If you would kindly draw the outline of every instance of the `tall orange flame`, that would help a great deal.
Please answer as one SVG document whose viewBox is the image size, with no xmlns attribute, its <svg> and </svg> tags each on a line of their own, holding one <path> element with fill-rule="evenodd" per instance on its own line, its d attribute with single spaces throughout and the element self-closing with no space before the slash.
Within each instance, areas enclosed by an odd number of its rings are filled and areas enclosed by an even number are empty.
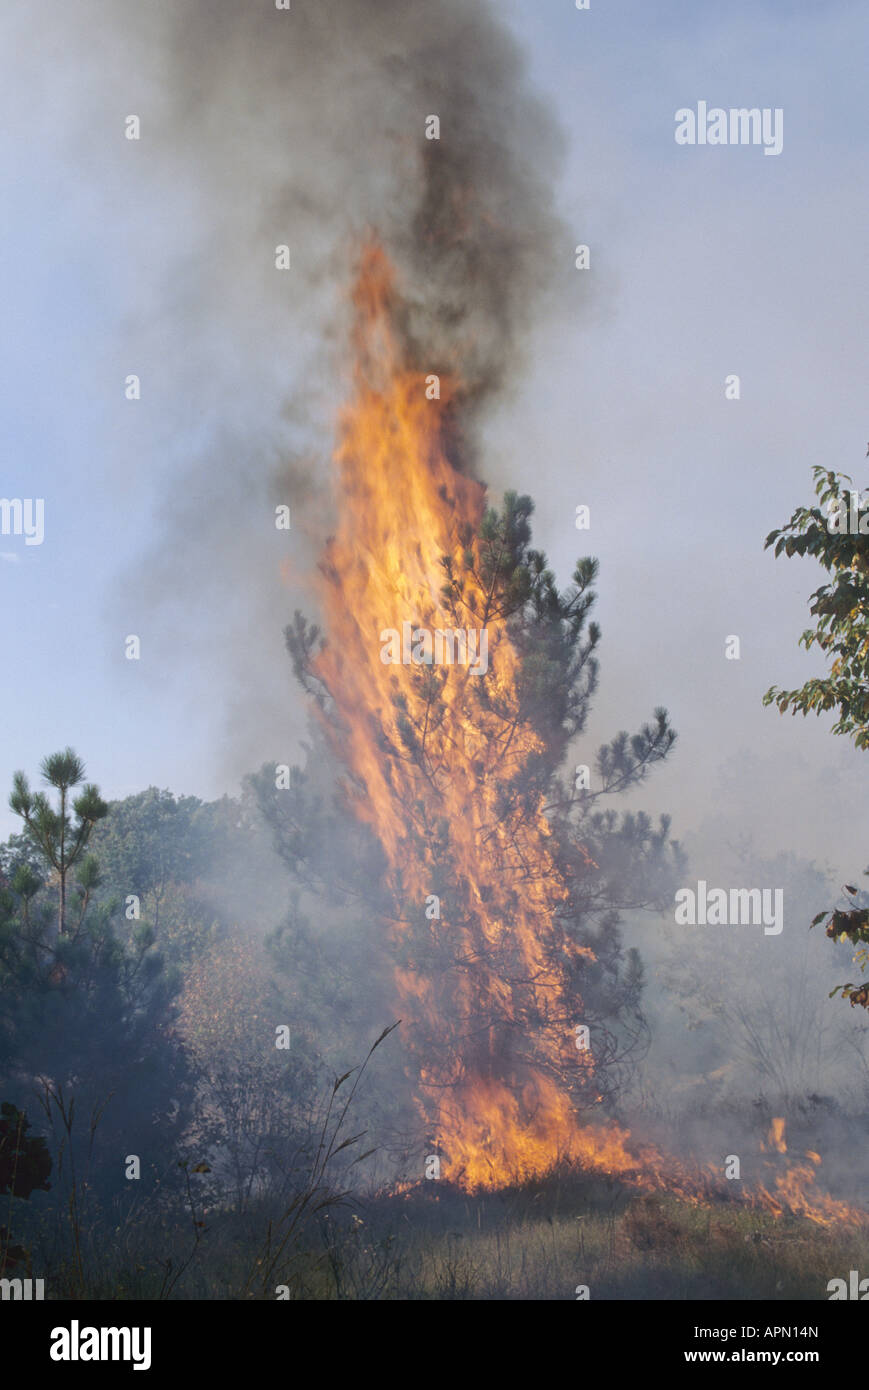
<svg viewBox="0 0 869 1390">
<path fill-rule="evenodd" d="M 325 559 L 323 603 L 329 643 L 316 668 L 335 700 L 344 734 L 341 752 L 363 790 L 354 808 L 376 833 L 387 856 L 395 898 L 418 913 L 395 975 L 403 1011 L 429 1042 L 420 1061 L 420 1108 L 455 1177 L 472 1188 L 537 1174 L 574 1149 L 575 1104 L 558 1080 L 568 1066 L 590 1082 L 591 1052 L 577 1050 L 571 1025 L 582 1005 L 566 1000 L 566 962 L 593 955 L 558 932 L 556 908 L 565 894 L 551 861 L 551 833 L 542 805 L 505 804 L 504 786 L 515 784 L 542 742 L 519 708 L 519 659 L 496 598 L 467 567 L 467 553 L 485 509 L 485 489 L 449 461 L 451 403 L 461 384 L 440 376 L 438 400 L 428 399 L 424 374 L 406 367 L 393 323 L 396 301 L 392 270 L 381 247 L 366 248 L 355 288 L 355 377 L 353 398 L 341 417 L 338 449 L 339 523 Z M 489 671 L 477 675 L 466 665 L 384 664 L 381 634 L 410 623 L 413 633 L 466 630 L 487 634 Z M 462 589 L 445 595 L 444 555 L 452 558 Z M 437 894 L 448 905 L 443 916 L 423 916 L 427 897 Z"/>
<path fill-rule="evenodd" d="M 396 321 L 401 309 L 389 260 L 379 244 L 365 247 L 353 293 L 354 388 L 339 421 L 336 466 L 338 521 L 321 566 L 321 594 L 328 644 L 314 660 L 314 670 L 332 696 L 340 756 L 352 775 L 348 790 L 356 815 L 370 827 L 384 849 L 399 924 L 390 928 L 397 962 L 395 980 L 414 1068 L 419 1112 L 445 1159 L 446 1176 L 473 1191 L 541 1175 L 560 1158 L 625 1177 L 642 1188 L 664 1187 L 696 1198 L 710 1189 L 709 1173 L 688 1175 L 681 1164 L 646 1145 L 629 1150 L 629 1133 L 612 1123 L 579 1123 L 577 1101 L 586 1109 L 599 1100 L 591 1051 L 577 1048 L 574 1029 L 583 1012 L 574 984 L 579 968 L 595 958 L 560 927 L 558 909 L 568 891 L 554 861 L 554 842 L 541 795 L 531 801 L 517 792 L 542 743 L 523 711 L 520 693 L 520 659 L 497 595 L 481 581 L 476 534 L 486 506 L 485 488 L 454 466 L 454 406 L 461 401 L 461 382 L 440 374 L 438 396 L 417 364 L 408 365 Z M 464 665 L 384 661 L 384 634 L 407 623 L 418 633 L 469 628 L 488 634 L 489 670 L 481 676 Z M 807 1209 L 805 1173 L 777 1185 L 782 1203 L 763 1193 L 767 1206 Z"/>
</svg>

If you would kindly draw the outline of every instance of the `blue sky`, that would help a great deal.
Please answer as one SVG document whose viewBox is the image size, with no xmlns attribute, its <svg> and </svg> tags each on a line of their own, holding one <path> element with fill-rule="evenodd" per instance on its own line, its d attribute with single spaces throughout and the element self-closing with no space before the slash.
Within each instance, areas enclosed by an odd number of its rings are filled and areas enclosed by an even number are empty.
<svg viewBox="0 0 869 1390">
<path fill-rule="evenodd" d="M 601 558 L 602 683 L 588 748 L 665 703 L 681 736 L 677 754 L 641 798 L 704 841 L 746 825 L 764 846 L 813 852 L 850 878 L 865 865 L 863 756 L 828 734 L 829 721 L 783 720 L 760 704 L 769 684 L 796 685 L 821 667 L 796 646 L 819 575 L 810 562 L 773 561 L 762 538 L 810 496 L 814 463 L 859 475 L 869 433 L 867 414 L 865 58 L 868 22 L 864 5 L 603 4 L 579 12 L 567 0 L 503 1 L 497 8 L 526 49 L 532 79 L 566 130 L 566 156 L 558 197 L 568 227 L 561 312 L 536 330 L 532 363 L 489 427 L 485 471 L 493 486 L 532 492 L 538 508 L 536 538 L 566 580 L 578 551 Z M 266 464 L 283 442 L 282 391 L 309 348 L 303 323 L 279 355 L 280 306 L 246 301 L 248 287 L 208 261 L 204 214 L 187 172 L 156 163 L 147 145 L 122 139 L 124 115 L 161 109 L 160 64 L 143 63 L 135 40 L 94 23 L 103 5 L 73 4 L 51 18 L 15 2 L 1 23 L 8 70 L 0 94 L 0 147 L 4 168 L 2 296 L 3 452 L 0 494 L 46 498 L 46 540 L 40 548 L 0 536 L 0 584 L 4 622 L 0 790 L 53 749 L 72 743 L 107 796 L 121 796 L 151 783 L 205 796 L 233 790 L 245 767 L 294 757 L 305 729 L 279 636 L 297 598 L 281 599 L 279 539 L 244 525 L 267 512 Z M 777 158 L 752 147 L 680 148 L 673 139 L 675 111 L 697 103 L 784 109 L 784 149 Z M 214 523 L 213 570 L 188 572 L 182 543 L 167 581 L 178 603 L 156 602 L 149 578 L 164 529 L 184 514 L 200 536 Z M 227 478 L 191 496 L 185 462 L 218 435 L 250 460 L 243 497 Z M 592 247 L 587 285 L 573 266 L 573 241 Z M 213 322 L 190 329 L 189 304 L 215 303 Z M 578 534 L 572 523 L 577 503 L 592 506 L 592 531 Z M 124 401 L 124 376 L 142 374 L 143 400 Z M 124 660 L 124 635 L 142 635 L 142 662 Z M 724 661 L 724 637 L 741 635 L 742 661 Z M 739 373 L 743 398 L 724 401 L 724 376 Z M 255 554 L 260 570 L 245 591 L 243 553 Z M 228 542 L 224 513 L 238 506 L 239 534 Z M 233 312 L 243 324 L 236 340 L 225 332 Z M 0 833 L 17 824 L 0 808 Z"/>
</svg>

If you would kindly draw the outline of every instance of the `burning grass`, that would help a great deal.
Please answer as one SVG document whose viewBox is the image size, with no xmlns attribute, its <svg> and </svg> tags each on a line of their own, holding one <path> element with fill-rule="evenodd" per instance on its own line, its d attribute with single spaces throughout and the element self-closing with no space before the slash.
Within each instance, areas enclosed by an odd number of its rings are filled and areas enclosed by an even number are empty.
<svg viewBox="0 0 869 1390">
<path fill-rule="evenodd" d="M 333 1234 L 333 1266 L 340 1250 L 341 1282 L 299 1279 L 298 1297 L 366 1297 L 366 1284 L 389 1248 L 390 1275 L 376 1297 L 407 1299 L 575 1299 L 577 1285 L 588 1285 L 592 1299 L 826 1299 L 828 1279 L 869 1263 L 869 1234 L 866 1229 L 824 1228 L 801 1217 L 775 1217 L 772 1213 L 727 1199 L 701 1206 L 666 1194 L 636 1195 L 615 1181 L 553 1174 L 549 1178 L 492 1193 L 469 1195 L 456 1188 L 421 1189 L 397 1199 L 383 1197 L 360 1208 L 356 1223 L 345 1225 L 343 1243 Z"/>
</svg>

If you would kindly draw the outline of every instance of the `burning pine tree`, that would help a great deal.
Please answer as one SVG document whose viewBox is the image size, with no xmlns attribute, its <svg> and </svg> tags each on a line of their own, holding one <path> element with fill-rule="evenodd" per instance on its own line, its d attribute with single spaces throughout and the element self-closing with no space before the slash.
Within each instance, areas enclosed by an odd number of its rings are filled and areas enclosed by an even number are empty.
<svg viewBox="0 0 869 1390">
<path fill-rule="evenodd" d="M 646 816 L 599 811 L 599 797 L 631 787 L 670 751 L 675 737 L 664 709 L 632 739 L 622 733 L 598 753 L 595 786 L 577 788 L 564 767 L 569 745 L 584 730 L 597 680 L 598 627 L 588 620 L 596 562 L 580 560 L 568 590 L 560 592 L 541 552 L 531 549 L 531 499 L 508 493 L 500 511 L 488 507 L 484 485 L 460 470 L 462 383 L 441 373 L 437 400 L 399 330 L 403 311 L 387 256 L 376 244 L 364 252 L 354 292 L 354 389 L 340 420 L 337 458 L 339 523 L 321 564 L 320 595 L 326 638 L 299 615 L 285 634 L 297 676 L 315 699 L 334 751 L 345 767 L 343 808 L 369 829 L 383 850 L 390 923 L 385 924 L 419 1117 L 445 1156 L 447 1176 L 475 1189 L 542 1173 L 560 1158 L 578 1158 L 618 1169 L 633 1166 L 618 1129 L 589 1125 L 581 1116 L 613 1095 L 623 1065 L 644 1041 L 640 959 L 620 945 L 617 909 L 658 903 L 675 856 L 665 817 L 656 830 Z M 430 633 L 485 633 L 486 663 L 434 661 Z M 410 625 L 416 660 L 390 661 L 385 636 Z M 299 837 L 283 845 L 298 862 Z"/>
</svg>

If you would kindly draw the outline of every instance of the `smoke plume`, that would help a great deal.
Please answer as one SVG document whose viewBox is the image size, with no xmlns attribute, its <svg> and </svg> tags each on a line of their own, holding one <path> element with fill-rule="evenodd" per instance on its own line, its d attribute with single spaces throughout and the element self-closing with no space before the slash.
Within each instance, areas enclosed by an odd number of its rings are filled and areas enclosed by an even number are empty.
<svg viewBox="0 0 869 1390">
<path fill-rule="evenodd" d="M 231 0 L 164 1 L 125 16 L 115 42 L 133 89 L 142 93 L 142 159 L 127 196 L 154 201 L 165 224 L 164 261 L 152 274 L 153 298 L 133 326 L 141 358 L 160 390 L 167 459 L 158 509 L 161 541 L 135 568 L 131 585 L 161 647 L 161 669 L 195 669 L 212 691 L 230 692 L 224 747 L 236 774 L 283 752 L 292 699 L 280 630 L 296 605 L 312 608 L 304 583 L 335 520 L 327 487 L 336 408 L 345 393 L 348 290 L 357 253 L 372 234 L 380 239 L 397 269 L 407 367 L 461 379 L 454 438 L 462 444 L 454 465 L 487 472 L 475 442 L 480 413 L 521 364 L 530 328 L 551 306 L 555 267 L 570 263 L 570 242 L 552 205 L 563 140 L 546 108 L 529 89 L 520 48 L 487 3 L 430 0 L 324 0 L 283 10 Z M 274 530 L 274 506 L 282 501 L 292 507 L 292 540 Z M 106 25 L 111 7 L 98 2 L 91 11 L 93 29 Z M 275 247 L 290 247 L 290 271 L 275 268 Z"/>
</svg>

